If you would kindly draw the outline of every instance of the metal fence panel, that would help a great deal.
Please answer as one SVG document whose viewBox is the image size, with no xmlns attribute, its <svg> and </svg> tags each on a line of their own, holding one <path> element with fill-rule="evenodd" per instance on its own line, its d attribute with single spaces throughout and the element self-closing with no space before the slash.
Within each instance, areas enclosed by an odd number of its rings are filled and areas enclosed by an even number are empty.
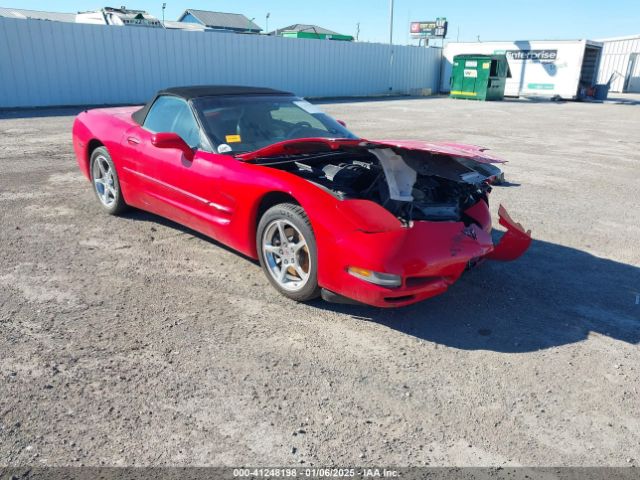
<svg viewBox="0 0 640 480">
<path fill-rule="evenodd" d="M 0 108 L 22 107 L 143 103 L 157 90 L 170 86 L 204 84 L 226 84 L 264 86 L 291 91 L 301 96 L 320 97 L 366 96 L 393 93 L 409 93 L 417 89 L 439 90 L 441 49 L 409 46 L 393 46 L 393 68 L 390 63 L 390 45 L 301 39 L 208 32 L 193 32 L 135 27 L 118 27 L 20 19 L 0 18 Z"/>
</svg>

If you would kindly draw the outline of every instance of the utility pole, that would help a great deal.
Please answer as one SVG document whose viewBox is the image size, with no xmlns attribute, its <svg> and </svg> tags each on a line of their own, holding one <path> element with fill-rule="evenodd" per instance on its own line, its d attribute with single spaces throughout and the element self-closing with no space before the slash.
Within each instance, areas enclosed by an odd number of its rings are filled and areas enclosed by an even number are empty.
<svg viewBox="0 0 640 480">
<path fill-rule="evenodd" d="M 265 23 L 266 25 L 265 29 L 266 31 L 264 32 L 268 34 L 269 31 L 268 24 L 270 16 L 270 13 L 268 13 L 266 14 Z"/>
<path fill-rule="evenodd" d="M 390 0 L 389 9 L 389 44 L 392 45 L 393 41 L 393 27 L 394 7 L 394 0 Z"/>
<path fill-rule="evenodd" d="M 360 22 L 357 22 L 356 27 L 356 41 L 360 40 L 359 39 L 360 27 Z"/>
<path fill-rule="evenodd" d="M 162 24 L 163 28 L 167 28 L 165 26 L 165 15 L 166 3 L 163 3 L 162 6 Z"/>
<path fill-rule="evenodd" d="M 389 88 L 390 93 L 393 89 L 392 83 L 393 69 L 393 59 L 394 55 L 393 48 L 393 28 L 394 6 L 394 0 L 390 0 L 389 7 L 389 47 L 390 51 L 389 68 Z"/>
</svg>

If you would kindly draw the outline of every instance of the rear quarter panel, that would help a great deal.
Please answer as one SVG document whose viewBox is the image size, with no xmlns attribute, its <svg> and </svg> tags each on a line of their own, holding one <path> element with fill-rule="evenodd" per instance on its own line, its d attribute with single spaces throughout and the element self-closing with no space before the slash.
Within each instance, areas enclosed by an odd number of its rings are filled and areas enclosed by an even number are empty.
<svg viewBox="0 0 640 480">
<path fill-rule="evenodd" d="M 81 112 L 75 119 L 72 130 L 72 137 L 74 150 L 80 170 L 86 178 L 90 180 L 89 160 L 92 149 L 98 142 L 107 148 L 113 161 L 120 179 L 126 182 L 122 175 L 122 166 L 120 160 L 126 152 L 122 142 L 125 133 L 136 125 L 131 118 L 131 114 L 140 107 L 118 107 L 114 108 L 97 109 Z M 123 187 L 123 194 L 127 197 Z"/>
</svg>

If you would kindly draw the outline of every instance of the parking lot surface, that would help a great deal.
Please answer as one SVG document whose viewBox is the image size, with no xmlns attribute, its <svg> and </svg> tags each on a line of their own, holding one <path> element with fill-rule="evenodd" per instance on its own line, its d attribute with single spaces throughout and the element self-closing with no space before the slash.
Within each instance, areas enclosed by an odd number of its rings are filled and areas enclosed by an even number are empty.
<svg viewBox="0 0 640 480">
<path fill-rule="evenodd" d="M 365 138 L 412 138 L 482 144 L 510 162 L 504 167 L 507 183 L 492 192 L 494 220 L 501 202 L 516 220 L 534 231 L 532 249 L 514 263 L 487 263 L 468 273 L 444 295 L 407 308 L 390 310 L 322 303 L 297 304 L 276 294 L 257 264 L 191 231 L 150 214 L 135 210 L 120 218 L 103 215 L 87 181 L 78 173 L 69 133 L 77 109 L 0 112 L 0 464 L 19 465 L 576 465 L 638 465 L 640 461 L 640 104 L 632 97 L 624 104 L 555 103 L 522 101 L 483 103 L 434 98 L 323 102 L 322 108 Z"/>
</svg>

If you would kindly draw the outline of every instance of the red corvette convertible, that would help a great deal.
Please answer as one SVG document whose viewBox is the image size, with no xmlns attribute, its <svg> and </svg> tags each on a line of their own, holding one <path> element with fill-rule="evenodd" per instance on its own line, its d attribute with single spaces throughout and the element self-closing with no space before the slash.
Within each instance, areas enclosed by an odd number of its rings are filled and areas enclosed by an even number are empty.
<svg viewBox="0 0 640 480">
<path fill-rule="evenodd" d="M 407 305 L 444 292 L 464 271 L 485 259 L 514 260 L 530 246 L 530 233 L 511 220 L 502 206 L 499 210 L 500 222 L 507 230 L 497 245 L 492 242 L 488 194 L 500 170 L 491 164 L 502 162 L 474 146 L 416 141 L 375 141 L 362 139 L 303 99 L 285 92 L 262 88 L 223 86 L 198 86 L 161 90 L 145 107 L 103 108 L 79 113 L 73 127 L 73 143 L 79 166 L 92 185 L 103 210 L 116 215 L 131 206 L 161 215 L 211 237 L 252 258 L 257 258 L 273 286 L 287 297 L 303 302 L 321 296 L 329 301 L 363 303 L 383 307 Z"/>
</svg>

